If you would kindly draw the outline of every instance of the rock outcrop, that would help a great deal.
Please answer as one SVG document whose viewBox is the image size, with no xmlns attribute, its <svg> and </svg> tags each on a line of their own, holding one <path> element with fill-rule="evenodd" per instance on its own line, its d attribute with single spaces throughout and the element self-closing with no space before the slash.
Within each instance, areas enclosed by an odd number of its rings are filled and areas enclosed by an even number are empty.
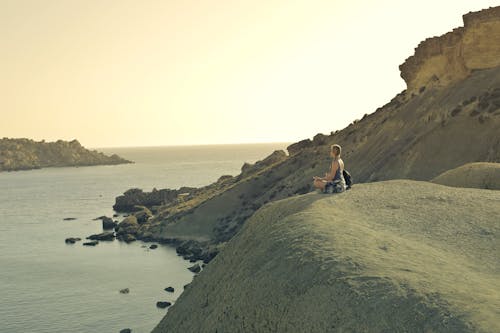
<svg viewBox="0 0 500 333">
<path fill-rule="evenodd" d="M 474 189 L 460 189 L 423 182 L 398 180 L 357 185 L 355 190 L 336 195 L 308 194 L 267 204 L 254 214 L 238 235 L 234 237 L 216 258 L 194 279 L 153 332 L 454 332 L 498 332 L 500 328 L 499 315 L 500 264 L 497 257 L 500 252 L 500 243 L 496 240 L 500 232 L 497 217 L 500 213 L 500 192 Z"/>
<path fill-rule="evenodd" d="M 59 140 L 55 142 L 35 141 L 28 139 L 14 139 L 4 138 L 0 140 L 0 171 L 11 171 L 37 169 L 47 167 L 82 166 L 105 165 L 111 165 L 129 163 L 133 162 L 124 159 L 115 154 L 107 156 L 100 152 L 87 150 L 76 140 L 70 142 Z"/>
<path fill-rule="evenodd" d="M 500 190 L 500 163 L 470 163 L 445 172 L 432 180 L 433 183 L 456 187 Z"/>
<path fill-rule="evenodd" d="M 463 79 L 470 75 L 473 71 L 494 68 L 500 66 L 500 6 L 476 12 L 472 12 L 463 16 L 464 26 L 456 29 L 442 36 L 430 38 L 422 42 L 415 50 L 415 54 L 409 58 L 400 66 L 401 76 L 406 82 L 410 93 L 415 92 L 430 86 L 439 85 L 448 85 Z"/>
<path fill-rule="evenodd" d="M 120 212 L 134 212 L 142 209 L 141 206 L 151 208 L 169 203 L 176 199 L 180 193 L 188 193 L 195 189 L 186 187 L 178 190 L 164 189 L 158 190 L 154 189 L 150 192 L 144 192 L 143 190 L 135 188 L 127 190 L 123 195 L 116 197 L 113 209 Z"/>
</svg>

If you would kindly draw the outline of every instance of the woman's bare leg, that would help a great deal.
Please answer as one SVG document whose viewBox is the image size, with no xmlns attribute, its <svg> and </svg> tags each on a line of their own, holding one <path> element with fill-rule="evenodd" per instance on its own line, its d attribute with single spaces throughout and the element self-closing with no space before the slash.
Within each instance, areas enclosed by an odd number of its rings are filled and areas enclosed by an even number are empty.
<svg viewBox="0 0 500 333">
<path fill-rule="evenodd" d="M 326 183 L 327 182 L 325 182 L 321 180 L 314 180 L 313 184 L 315 188 L 320 189 L 323 191 L 324 191 Z"/>
</svg>

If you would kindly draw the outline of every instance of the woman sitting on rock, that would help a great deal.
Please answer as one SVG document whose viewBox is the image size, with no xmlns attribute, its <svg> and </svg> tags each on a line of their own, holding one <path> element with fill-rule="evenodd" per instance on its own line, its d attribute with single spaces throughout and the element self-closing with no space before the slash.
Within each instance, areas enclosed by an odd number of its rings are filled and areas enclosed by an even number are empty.
<svg viewBox="0 0 500 333">
<path fill-rule="evenodd" d="M 346 185 L 345 180 L 343 174 L 344 167 L 344 163 L 340 157 L 341 153 L 341 147 L 337 144 L 331 145 L 330 155 L 333 159 L 331 164 L 330 171 L 325 174 L 325 177 L 319 177 L 317 176 L 313 177 L 314 181 L 313 184 L 316 189 L 320 189 L 324 193 L 340 193 L 346 191 Z"/>
</svg>

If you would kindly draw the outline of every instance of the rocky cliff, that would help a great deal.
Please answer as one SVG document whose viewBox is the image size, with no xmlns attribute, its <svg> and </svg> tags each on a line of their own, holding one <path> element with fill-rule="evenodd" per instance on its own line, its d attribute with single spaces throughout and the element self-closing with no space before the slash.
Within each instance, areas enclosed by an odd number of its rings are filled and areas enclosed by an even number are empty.
<svg viewBox="0 0 500 333">
<path fill-rule="evenodd" d="M 409 57 L 400 67 L 402 77 L 406 82 L 410 93 L 417 91 L 426 87 L 438 85 L 445 86 L 463 79 L 468 76 L 474 71 L 500 66 L 500 7 L 495 7 L 482 11 L 469 13 L 463 16 L 464 26 L 456 29 L 444 35 L 427 39 L 418 45 L 413 56 Z"/>
<path fill-rule="evenodd" d="M 486 163 L 470 163 L 445 172 L 432 180 L 433 183 L 456 187 L 500 190 L 500 163 Z"/>
<path fill-rule="evenodd" d="M 227 241 L 237 233 L 252 214 L 266 203 L 311 191 L 311 180 L 314 175 L 323 175 L 329 164 L 329 146 L 335 142 L 343 146 L 343 158 L 356 183 L 402 178 L 421 180 L 430 180 L 444 172 L 472 162 L 500 162 L 500 66 L 492 67 L 492 59 L 500 59 L 500 49 L 490 43 L 482 47 L 488 49 L 482 67 L 479 56 L 475 58 L 475 70 L 444 85 L 431 85 L 413 92 L 403 91 L 382 107 L 349 125 L 345 129 L 327 134 L 317 134 L 312 140 L 306 139 L 288 146 L 288 156 L 283 152 L 276 152 L 258 164 L 243 166 L 241 174 L 235 177 L 223 177 L 217 182 L 202 189 L 192 191 L 189 196 L 174 199 L 157 208 L 157 214 L 140 228 L 134 236 L 139 238 L 177 244 L 187 243 L 182 252 L 187 257 L 203 254 L 200 258 L 210 258 L 222 248 Z M 497 23 L 500 18 L 499 6 L 488 10 L 465 15 L 467 29 L 477 26 L 481 29 L 489 29 L 489 36 L 499 36 L 500 27 Z M 476 43 L 475 36 L 483 42 L 483 34 L 472 34 L 466 38 L 469 45 Z M 496 52 L 496 58 L 489 54 Z"/>
<path fill-rule="evenodd" d="M 100 152 L 87 150 L 76 140 L 70 142 L 59 140 L 55 142 L 35 141 L 28 139 L 14 139 L 4 138 L 0 140 L 0 171 L 10 171 L 36 169 L 46 167 L 80 166 L 103 165 L 110 165 L 128 163 L 133 163 L 116 155 L 107 156 Z"/>
</svg>

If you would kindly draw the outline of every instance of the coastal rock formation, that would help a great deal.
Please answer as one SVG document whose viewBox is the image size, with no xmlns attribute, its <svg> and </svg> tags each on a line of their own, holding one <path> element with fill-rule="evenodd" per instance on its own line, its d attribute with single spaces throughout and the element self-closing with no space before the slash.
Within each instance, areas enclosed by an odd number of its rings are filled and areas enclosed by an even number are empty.
<svg viewBox="0 0 500 333">
<path fill-rule="evenodd" d="M 460 167 L 447 171 L 432 180 L 433 183 L 456 187 L 500 190 L 500 163 L 470 163 Z"/>
<path fill-rule="evenodd" d="M 500 192 L 474 189 L 460 189 L 424 182 L 396 180 L 356 185 L 356 189 L 337 195 L 307 194 L 267 204 L 255 213 L 215 259 L 192 281 L 153 332 L 416 332 L 500 332 L 500 289 L 499 236 Z"/>
<path fill-rule="evenodd" d="M 469 68 L 466 75 L 453 77 L 448 84 L 432 84 L 422 89 L 403 91 L 382 107 L 354 122 L 342 130 L 314 136 L 313 140 L 305 139 L 288 147 L 288 155 L 284 152 L 275 152 L 261 162 L 243 165 L 241 174 L 235 177 L 226 177 L 211 185 L 191 191 L 188 196 L 176 198 L 157 208 L 154 216 L 137 231 L 137 238 L 173 244 L 178 247 L 189 242 L 199 247 L 193 255 L 183 255 L 189 259 L 199 259 L 199 253 L 217 253 L 241 228 L 250 216 L 262 206 L 273 201 L 310 192 L 312 176 L 323 175 L 329 164 L 329 146 L 336 142 L 343 147 L 342 155 L 347 169 L 358 183 L 404 178 L 419 180 L 431 180 L 446 171 L 471 162 L 500 162 L 500 68 L 493 59 L 500 59 L 499 43 L 492 42 L 500 32 L 500 6 L 480 12 L 467 14 L 464 18 L 466 23 L 460 34 L 460 44 L 475 45 L 484 50 L 483 55 L 467 55 L 465 63 Z M 416 80 L 408 73 L 427 73 L 426 60 L 432 52 L 417 51 L 418 56 L 407 62 L 409 67 L 402 67 L 403 75 L 411 85 L 419 80 L 423 74 L 415 74 Z M 434 39 L 424 45 L 442 45 L 436 49 L 445 49 L 445 41 L 458 33 L 452 33 L 447 37 Z M 488 43 L 484 41 L 485 34 L 491 38 Z"/>
<path fill-rule="evenodd" d="M 136 234 L 139 229 L 140 226 L 138 222 L 136 217 L 132 215 L 126 217 L 123 221 L 119 223 L 117 227 L 115 228 L 117 236 L 122 236 L 127 234 L 134 235 Z"/>
<path fill-rule="evenodd" d="M 136 218 L 138 223 L 141 224 L 143 224 L 147 222 L 149 218 L 153 216 L 152 212 L 146 207 L 144 206 L 135 206 L 134 208 L 140 210 L 133 214 Z"/>
<path fill-rule="evenodd" d="M 93 219 L 96 220 L 101 220 L 102 222 L 102 226 L 103 230 L 108 230 L 113 229 L 117 226 L 117 222 L 113 221 L 113 219 L 109 217 L 105 216 L 100 216 L 100 217 Z"/>
<path fill-rule="evenodd" d="M 415 54 L 409 58 L 400 66 L 402 78 L 406 81 L 409 93 L 431 85 L 448 85 L 463 79 L 470 75 L 473 71 L 494 68 L 500 66 L 500 6 L 485 10 L 467 14 L 463 16 L 464 26 L 456 29 L 444 35 L 427 39 L 421 43 L 415 50 Z"/>
<path fill-rule="evenodd" d="M 140 206 L 150 208 L 157 206 L 164 205 L 176 199 L 180 193 L 188 193 L 194 189 L 192 188 L 185 187 L 178 190 L 164 189 L 158 190 L 154 189 L 150 192 L 144 192 L 143 190 L 135 188 L 127 190 L 123 195 L 116 197 L 113 209 L 120 212 L 132 212 L 143 209 Z"/>
<path fill-rule="evenodd" d="M 133 162 L 124 159 L 115 154 L 107 156 L 100 152 L 87 150 L 76 140 L 70 142 L 59 140 L 55 142 L 35 141 L 28 139 L 16 139 L 4 138 L 0 140 L 0 171 L 11 171 L 35 169 L 47 167 L 82 166 L 105 165 L 111 165 L 129 163 Z"/>
</svg>

